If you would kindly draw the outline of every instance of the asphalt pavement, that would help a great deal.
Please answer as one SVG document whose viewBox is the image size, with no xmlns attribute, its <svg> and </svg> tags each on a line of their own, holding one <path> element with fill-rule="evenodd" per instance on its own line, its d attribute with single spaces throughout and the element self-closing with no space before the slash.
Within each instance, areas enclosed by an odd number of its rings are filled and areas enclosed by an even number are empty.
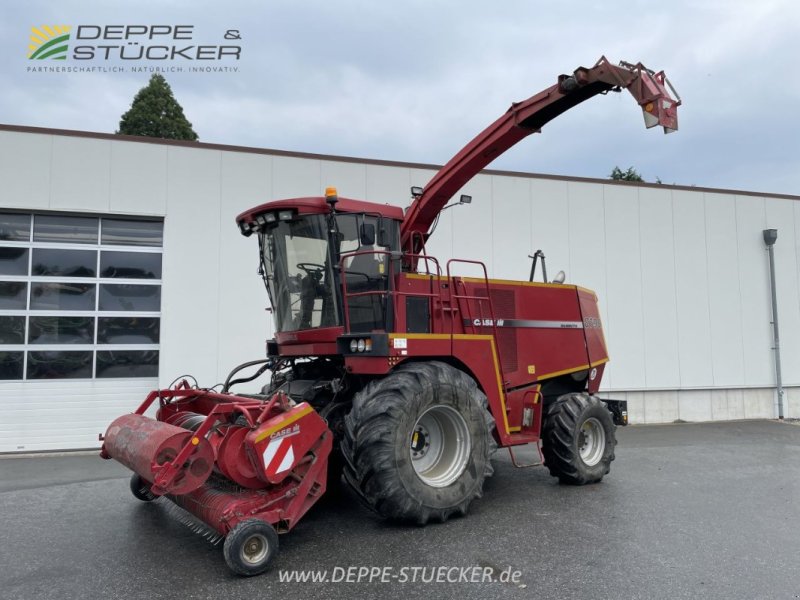
<svg viewBox="0 0 800 600">
<path fill-rule="evenodd" d="M 484 497 L 473 503 L 469 516 L 424 528 L 393 525 L 380 520 L 344 492 L 321 501 L 281 543 L 280 551 L 269 573 L 245 580 L 228 573 L 219 546 L 212 546 L 175 519 L 161 501 L 145 504 L 131 497 L 127 469 L 92 455 L 0 459 L 0 509 L 2 516 L 0 599 L 223 598 L 227 599 L 406 598 L 800 598 L 800 425 L 768 421 L 742 422 L 627 427 L 618 429 L 617 459 L 603 483 L 584 487 L 562 486 L 542 468 L 515 469 L 502 449 L 495 457 L 495 475 L 486 483 Z M 287 583 L 279 580 L 293 569 L 325 571 L 328 583 Z"/>
</svg>

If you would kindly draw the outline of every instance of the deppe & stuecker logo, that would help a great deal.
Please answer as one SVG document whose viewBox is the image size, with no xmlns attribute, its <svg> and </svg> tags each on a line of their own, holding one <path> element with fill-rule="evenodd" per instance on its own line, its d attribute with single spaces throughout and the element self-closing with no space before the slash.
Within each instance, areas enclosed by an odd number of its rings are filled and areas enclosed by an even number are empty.
<svg viewBox="0 0 800 600">
<path fill-rule="evenodd" d="M 199 61 L 217 61 L 225 59 L 240 60 L 242 49 L 241 45 L 227 44 L 194 44 L 194 25 L 78 25 L 75 29 L 71 54 L 69 47 L 72 25 L 46 25 L 31 28 L 28 59 L 45 59 L 64 60 L 68 58 L 77 61 L 102 60 L 107 61 L 171 61 L 176 60 Z M 227 41 L 237 41 L 242 38 L 237 29 L 226 30 L 223 37 Z"/>
<path fill-rule="evenodd" d="M 30 42 L 28 48 L 28 58 L 34 60 L 40 60 L 48 58 L 55 60 L 65 60 L 67 56 L 71 26 L 67 25 L 43 25 L 43 26 L 31 28 Z"/>
</svg>

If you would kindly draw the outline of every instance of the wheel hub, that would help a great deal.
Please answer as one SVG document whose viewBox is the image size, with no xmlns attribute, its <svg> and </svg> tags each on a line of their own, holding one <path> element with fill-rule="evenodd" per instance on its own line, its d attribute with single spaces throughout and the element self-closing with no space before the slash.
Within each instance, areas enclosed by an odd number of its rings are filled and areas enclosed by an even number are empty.
<svg viewBox="0 0 800 600">
<path fill-rule="evenodd" d="M 605 431 L 601 423 L 596 418 L 592 417 L 582 423 L 578 436 L 578 447 L 580 456 L 583 462 L 588 466 L 593 466 L 601 461 L 605 449 L 606 441 L 606 436 Z"/>
<path fill-rule="evenodd" d="M 430 435 L 425 427 L 419 423 L 418 423 L 412 436 L 412 442 L 411 447 L 412 459 L 419 459 L 425 456 L 430 447 L 430 443 L 429 439 Z"/>
<path fill-rule="evenodd" d="M 468 464 L 471 448 L 471 440 L 468 426 L 462 415 L 452 407 L 439 405 L 427 409 L 417 420 L 412 430 L 410 442 L 410 454 L 413 467 L 418 477 L 426 484 L 433 487 L 445 487 L 456 481 L 461 475 Z"/>
<path fill-rule="evenodd" d="M 242 556 L 245 561 L 252 564 L 255 564 L 259 562 L 264 558 L 268 551 L 268 542 L 264 536 L 259 534 L 256 534 L 247 539 L 242 548 Z"/>
</svg>

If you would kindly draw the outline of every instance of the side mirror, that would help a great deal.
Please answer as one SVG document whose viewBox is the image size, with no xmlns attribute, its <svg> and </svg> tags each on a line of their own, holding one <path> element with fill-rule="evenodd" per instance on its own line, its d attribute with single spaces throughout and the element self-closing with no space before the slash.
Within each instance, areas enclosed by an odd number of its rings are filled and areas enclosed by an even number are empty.
<svg viewBox="0 0 800 600">
<path fill-rule="evenodd" d="M 377 233 L 377 245 L 381 247 L 387 248 L 391 246 L 391 242 L 387 230 L 383 226 L 383 224 L 381 223 Z"/>
<path fill-rule="evenodd" d="M 371 246 L 375 244 L 375 228 L 374 224 L 368 223 L 362 223 L 360 229 L 360 244 L 363 246 Z"/>
</svg>

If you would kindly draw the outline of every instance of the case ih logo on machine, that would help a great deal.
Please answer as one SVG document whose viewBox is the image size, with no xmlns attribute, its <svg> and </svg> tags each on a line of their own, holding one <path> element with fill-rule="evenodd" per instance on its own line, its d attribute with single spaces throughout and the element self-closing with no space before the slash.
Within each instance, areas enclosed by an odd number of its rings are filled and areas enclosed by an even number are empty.
<svg viewBox="0 0 800 600">
<path fill-rule="evenodd" d="M 474 319 L 473 325 L 477 327 L 491 327 L 496 324 L 492 319 Z M 504 320 L 499 318 L 496 322 L 497 327 L 502 327 L 504 324 Z"/>
<path fill-rule="evenodd" d="M 273 433 L 269 436 L 271 440 L 272 439 L 287 437 L 301 433 L 299 424 L 295 424 L 291 427 L 288 427 Z"/>
<path fill-rule="evenodd" d="M 30 42 L 28 48 L 28 58 L 32 60 L 41 60 L 45 59 L 60 60 L 65 60 L 67 57 L 71 26 L 67 25 L 44 25 L 37 27 L 35 26 L 31 28 Z"/>
</svg>

